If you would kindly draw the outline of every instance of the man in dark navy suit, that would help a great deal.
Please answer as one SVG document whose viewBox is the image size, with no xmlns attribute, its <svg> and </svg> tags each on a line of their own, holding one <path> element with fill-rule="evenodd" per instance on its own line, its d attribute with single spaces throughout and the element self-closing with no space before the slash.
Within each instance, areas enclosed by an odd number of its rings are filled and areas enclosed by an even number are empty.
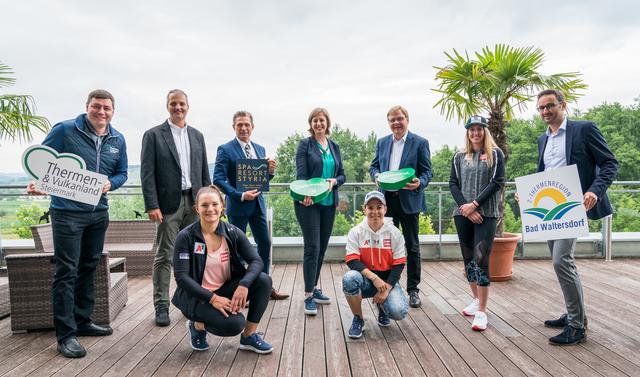
<svg viewBox="0 0 640 377">
<path fill-rule="evenodd" d="M 264 273 L 269 273 L 271 263 L 270 258 L 271 241 L 268 232 L 265 201 L 261 192 L 257 190 L 240 191 L 236 187 L 236 165 L 238 159 L 267 159 L 268 163 L 269 179 L 273 178 L 276 167 L 276 161 L 266 157 L 265 148 L 258 144 L 251 141 L 250 138 L 254 127 L 252 114 L 247 111 L 237 111 L 233 117 L 233 128 L 237 136 L 230 141 L 218 147 L 214 171 L 214 185 L 219 186 L 226 196 L 226 212 L 230 223 L 236 226 L 246 233 L 247 223 L 251 228 L 252 233 L 257 246 L 258 253 L 264 262 Z M 274 299 L 284 299 L 290 296 L 273 290 L 270 296 Z"/>
<path fill-rule="evenodd" d="M 421 277 L 421 265 L 419 241 L 418 237 L 419 229 L 419 213 L 426 210 L 424 191 L 432 177 L 429 143 L 426 139 L 408 131 L 409 117 L 407 110 L 401 106 L 394 106 L 387 112 L 387 118 L 392 134 L 378 140 L 375 155 L 369 169 L 371 177 L 377 184 L 377 178 L 380 173 L 391 170 L 396 170 L 409 167 L 414 169 L 416 177 L 399 191 L 384 191 L 388 210 L 387 214 L 392 216 L 395 227 L 401 226 L 407 250 L 407 290 L 409 294 L 409 302 L 411 307 L 421 307 L 418 285 Z"/>
<path fill-rule="evenodd" d="M 555 90 L 544 90 L 537 95 L 537 109 L 549 129 L 538 138 L 538 172 L 576 164 L 584 197 L 583 198 L 588 218 L 595 220 L 612 214 L 612 209 L 606 191 L 615 178 L 618 168 L 618 163 L 597 126 L 591 121 L 573 121 L 565 117 L 566 104 L 562 94 Z M 575 263 L 574 255 L 576 238 L 548 241 L 554 267 L 564 298 L 567 312 L 558 319 L 545 321 L 545 326 L 563 328 L 563 332 L 549 339 L 551 344 L 558 345 L 575 344 L 586 340 L 586 320 L 582 287 Z"/>
</svg>

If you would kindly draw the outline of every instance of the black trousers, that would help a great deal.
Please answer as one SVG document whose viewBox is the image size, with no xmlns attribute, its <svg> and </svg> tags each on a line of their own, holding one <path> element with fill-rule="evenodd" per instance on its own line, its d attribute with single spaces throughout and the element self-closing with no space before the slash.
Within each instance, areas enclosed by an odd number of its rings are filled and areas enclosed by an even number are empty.
<svg viewBox="0 0 640 377">
<path fill-rule="evenodd" d="M 295 213 L 303 234 L 304 246 L 303 271 L 305 288 L 305 292 L 312 292 L 318 283 L 323 262 L 329 239 L 331 235 L 335 219 L 336 209 L 335 205 L 327 206 L 316 204 L 306 207 L 298 202 L 294 202 Z"/>
<path fill-rule="evenodd" d="M 266 213 L 262 212 L 259 205 L 257 205 L 254 211 L 249 217 L 241 216 L 228 216 L 230 223 L 236 226 L 246 233 L 247 224 L 251 227 L 252 234 L 257 246 L 257 250 L 264 264 L 263 269 L 264 273 L 269 274 L 270 270 L 271 262 L 270 258 L 271 240 L 269 236 Z"/>
<path fill-rule="evenodd" d="M 246 321 L 242 313 L 230 314 L 226 317 L 209 303 L 199 302 L 195 310 L 195 316 L 191 320 L 204 323 L 205 328 L 208 332 L 218 336 L 226 337 L 238 335 L 244 330 L 247 321 L 254 323 L 259 323 L 267 307 L 272 287 L 272 281 L 270 276 L 264 273 L 260 273 L 258 277 L 248 289 L 248 293 L 249 307 Z M 239 279 L 232 279 L 226 283 L 213 293 L 231 299 L 239 283 Z"/>
<path fill-rule="evenodd" d="M 419 232 L 419 213 L 413 214 L 406 214 L 402 210 L 398 192 L 385 192 L 385 197 L 387 205 L 387 216 L 393 217 L 393 222 L 396 227 L 400 226 L 403 234 L 407 251 L 407 292 L 419 291 L 418 286 L 421 279 L 421 262 L 419 240 L 418 236 Z"/>
<path fill-rule="evenodd" d="M 497 224 L 497 219 L 493 217 L 483 217 L 483 222 L 480 224 L 476 224 L 464 216 L 456 215 L 454 219 L 457 231 L 464 263 L 467 278 L 470 283 L 475 283 L 479 286 L 490 286 L 489 264 L 489 260 Z"/>
<path fill-rule="evenodd" d="M 109 223 L 108 211 L 86 212 L 79 212 L 51 209 L 54 249 L 55 271 L 52 289 L 53 314 L 56 337 L 59 342 L 75 335 L 76 329 L 90 323 L 95 301 L 95 270 L 100 261 L 104 243 L 105 233 Z"/>
</svg>

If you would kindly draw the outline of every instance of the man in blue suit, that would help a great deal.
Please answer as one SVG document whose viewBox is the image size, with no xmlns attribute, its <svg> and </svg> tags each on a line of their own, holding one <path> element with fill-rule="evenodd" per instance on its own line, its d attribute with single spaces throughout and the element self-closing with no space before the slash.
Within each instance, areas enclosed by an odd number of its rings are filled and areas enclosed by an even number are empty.
<svg viewBox="0 0 640 377">
<path fill-rule="evenodd" d="M 392 218 L 395 226 L 401 225 L 402 230 L 407 250 L 407 290 L 409 294 L 409 302 L 411 307 L 421 307 L 418 285 L 421 277 L 420 249 L 418 236 L 419 232 L 419 212 L 427 210 L 423 191 L 427 186 L 432 177 L 429 145 L 427 140 L 408 131 L 409 117 L 407 110 L 401 106 L 394 106 L 387 112 L 387 118 L 392 134 L 379 139 L 376 146 L 375 156 L 371 163 L 369 170 L 372 180 L 377 183 L 377 178 L 380 173 L 391 170 L 396 170 L 409 167 L 414 169 L 416 177 L 399 191 L 384 191 L 389 214 Z"/>
<path fill-rule="evenodd" d="M 566 104 L 563 95 L 557 90 L 544 90 L 537 95 L 537 109 L 549 129 L 538 138 L 538 172 L 545 171 L 574 164 L 577 166 L 581 186 L 584 193 L 583 199 L 588 218 L 595 220 L 612 214 L 612 208 L 606 193 L 607 189 L 614 180 L 617 173 L 618 163 L 595 123 L 591 121 L 572 121 L 565 117 Z M 566 345 L 575 344 L 586 340 L 586 320 L 582 287 L 575 263 L 574 255 L 576 238 L 548 241 L 554 267 L 564 298 L 567 312 L 558 319 L 545 321 L 545 326 L 563 328 L 562 333 L 549 339 L 550 343 L 556 345 Z"/>
<path fill-rule="evenodd" d="M 236 134 L 236 138 L 218 147 L 214 171 L 214 184 L 220 188 L 226 194 L 226 212 L 230 223 L 236 226 L 246 233 L 247 223 L 251 228 L 258 252 L 264 263 L 264 272 L 268 274 L 271 265 L 270 256 L 271 241 L 268 232 L 265 201 L 261 192 L 257 190 L 240 191 L 236 187 L 236 165 L 238 159 L 267 159 L 268 163 L 269 179 L 273 178 L 276 167 L 276 161 L 266 157 L 265 148 L 249 140 L 254 127 L 252 114 L 247 111 L 237 111 L 233 117 L 233 128 Z M 275 299 L 284 299 L 289 296 L 272 290 L 271 297 Z"/>
</svg>

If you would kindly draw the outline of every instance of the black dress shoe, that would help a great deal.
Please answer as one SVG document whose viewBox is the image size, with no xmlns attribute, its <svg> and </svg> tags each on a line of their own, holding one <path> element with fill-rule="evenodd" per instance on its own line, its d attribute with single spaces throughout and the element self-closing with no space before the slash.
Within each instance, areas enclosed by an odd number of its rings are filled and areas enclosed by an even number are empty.
<svg viewBox="0 0 640 377">
<path fill-rule="evenodd" d="M 85 356 L 86 352 L 85 348 L 81 345 L 75 337 L 70 337 L 58 343 L 57 350 L 64 356 L 68 358 L 80 358 Z"/>
<path fill-rule="evenodd" d="M 417 291 L 411 291 L 413 292 L 409 292 L 409 305 L 414 308 L 419 308 L 421 305 L 421 300 L 419 296 L 419 292 Z"/>
<path fill-rule="evenodd" d="M 78 328 L 76 332 L 76 336 L 107 336 L 112 334 L 113 332 L 112 328 L 108 326 L 101 326 L 91 322 L 89 324 Z"/>
<path fill-rule="evenodd" d="M 586 334 L 585 329 L 576 329 L 570 325 L 566 325 L 562 333 L 549 339 L 549 343 L 553 345 L 557 345 L 561 346 L 566 345 L 571 345 L 579 343 L 586 341 Z"/>
<path fill-rule="evenodd" d="M 155 321 L 156 325 L 162 327 L 169 326 L 171 322 L 168 311 L 168 307 L 164 305 L 161 305 L 156 307 L 155 314 Z"/>
<path fill-rule="evenodd" d="M 544 321 L 544 325 L 545 327 L 556 328 L 564 328 L 567 324 L 567 314 L 563 314 L 560 318 L 552 320 L 546 320 Z"/>
<path fill-rule="evenodd" d="M 544 321 L 544 323 L 545 327 L 556 328 L 564 328 L 568 323 L 568 318 L 567 314 L 563 314 L 560 318 L 553 320 L 548 320 Z M 584 324 L 583 324 L 585 329 L 588 329 L 588 320 L 586 316 L 585 316 L 584 320 Z"/>
</svg>

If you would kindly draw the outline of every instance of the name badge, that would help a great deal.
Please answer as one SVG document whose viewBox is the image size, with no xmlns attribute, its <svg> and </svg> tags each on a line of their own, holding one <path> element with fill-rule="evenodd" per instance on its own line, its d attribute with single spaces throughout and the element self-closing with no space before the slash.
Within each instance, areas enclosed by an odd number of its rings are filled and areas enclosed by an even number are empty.
<svg viewBox="0 0 640 377">
<path fill-rule="evenodd" d="M 189 258 L 189 253 L 179 253 L 179 259 L 184 260 L 188 260 Z"/>
<path fill-rule="evenodd" d="M 205 243 L 195 242 L 193 254 L 204 254 L 206 249 L 206 247 Z"/>
</svg>

